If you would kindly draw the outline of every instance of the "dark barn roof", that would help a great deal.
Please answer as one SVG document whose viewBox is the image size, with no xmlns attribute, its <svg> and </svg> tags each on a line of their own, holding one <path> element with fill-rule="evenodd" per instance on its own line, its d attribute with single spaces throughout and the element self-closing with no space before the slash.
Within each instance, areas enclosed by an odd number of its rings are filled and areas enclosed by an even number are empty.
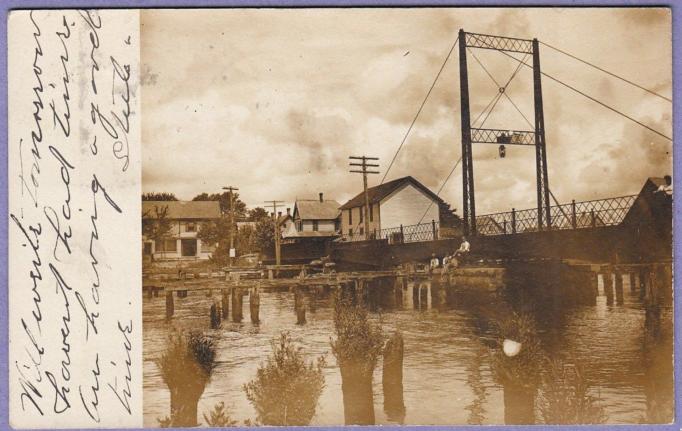
<svg viewBox="0 0 682 431">
<path fill-rule="evenodd" d="M 367 189 L 370 204 L 379 203 L 383 199 L 402 187 L 407 184 L 411 184 L 429 196 L 440 204 L 444 203 L 442 199 L 410 175 L 405 177 L 394 180 Z M 364 191 L 360 193 L 340 207 L 340 210 L 364 206 L 365 202 Z"/>
</svg>

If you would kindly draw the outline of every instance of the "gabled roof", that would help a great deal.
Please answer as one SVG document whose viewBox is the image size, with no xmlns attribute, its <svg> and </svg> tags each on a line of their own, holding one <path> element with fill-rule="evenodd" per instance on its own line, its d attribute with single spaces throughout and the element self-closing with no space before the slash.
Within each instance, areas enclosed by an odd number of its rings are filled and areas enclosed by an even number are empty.
<svg viewBox="0 0 682 431">
<path fill-rule="evenodd" d="M 142 219 L 156 218 L 156 207 L 160 210 L 166 206 L 168 209 L 167 218 L 172 219 L 216 219 L 221 217 L 220 204 L 218 201 L 142 201 Z"/>
<path fill-rule="evenodd" d="M 340 214 L 338 201 L 332 200 L 327 200 L 321 201 L 318 199 L 306 200 L 298 199 L 295 203 L 294 215 L 298 213 L 298 217 L 303 220 L 335 220 Z"/>
<path fill-rule="evenodd" d="M 411 184 L 434 200 L 439 203 L 443 203 L 445 202 L 429 189 L 411 176 L 408 176 L 394 180 L 367 189 L 369 201 L 372 204 L 379 202 L 392 193 L 407 184 Z M 365 202 L 364 191 L 360 193 L 340 207 L 340 210 L 364 206 Z"/>
</svg>

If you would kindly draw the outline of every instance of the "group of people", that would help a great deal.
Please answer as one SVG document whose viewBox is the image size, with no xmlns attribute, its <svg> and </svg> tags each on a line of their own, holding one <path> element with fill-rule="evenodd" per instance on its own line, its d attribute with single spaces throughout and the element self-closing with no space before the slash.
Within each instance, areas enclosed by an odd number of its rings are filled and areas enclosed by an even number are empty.
<svg viewBox="0 0 682 431">
<path fill-rule="evenodd" d="M 458 267 L 460 263 L 464 261 L 470 252 L 470 244 L 467 239 L 463 235 L 459 249 L 455 250 L 451 255 L 447 255 L 443 257 L 442 262 L 443 274 L 447 273 L 449 269 Z M 437 268 L 441 267 L 441 262 L 434 252 L 429 265 L 430 273 Z"/>
</svg>

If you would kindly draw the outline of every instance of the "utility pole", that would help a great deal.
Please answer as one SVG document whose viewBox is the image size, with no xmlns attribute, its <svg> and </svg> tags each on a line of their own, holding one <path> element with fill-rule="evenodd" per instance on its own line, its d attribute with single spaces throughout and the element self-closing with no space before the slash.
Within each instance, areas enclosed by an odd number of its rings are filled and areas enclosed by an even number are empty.
<svg viewBox="0 0 682 431">
<path fill-rule="evenodd" d="M 230 208 L 230 248 L 229 252 L 230 262 L 230 266 L 234 266 L 234 259 L 236 256 L 236 252 L 234 248 L 234 230 L 235 222 L 234 199 L 234 192 L 238 190 L 238 188 L 231 186 L 222 187 L 223 190 L 229 190 Z"/>
<path fill-rule="evenodd" d="M 279 223 L 277 211 L 277 206 L 284 203 L 283 201 L 274 200 L 270 201 L 266 201 L 265 203 L 270 205 L 265 205 L 265 207 L 273 207 L 274 225 L 275 251 L 275 261 L 277 266 L 281 265 L 281 250 L 279 226 Z"/>
<path fill-rule="evenodd" d="M 366 161 L 377 161 L 380 159 L 376 157 L 368 157 L 364 156 L 348 156 L 351 161 L 360 160 L 360 163 L 349 162 L 350 167 L 357 166 L 362 170 L 350 170 L 351 173 L 363 173 L 363 180 L 365 199 L 364 218 L 363 216 L 364 224 L 364 234 L 366 240 L 369 236 L 369 206 L 368 185 L 367 174 L 379 174 L 379 171 L 374 171 L 368 170 L 368 168 L 375 167 L 379 167 L 379 164 L 371 164 Z"/>
</svg>

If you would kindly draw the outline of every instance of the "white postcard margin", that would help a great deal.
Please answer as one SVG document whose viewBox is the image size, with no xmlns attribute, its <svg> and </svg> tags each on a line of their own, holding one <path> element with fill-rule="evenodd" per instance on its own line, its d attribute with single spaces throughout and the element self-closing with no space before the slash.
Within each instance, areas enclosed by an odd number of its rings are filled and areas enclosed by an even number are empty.
<svg viewBox="0 0 682 431">
<path fill-rule="evenodd" d="M 140 35 L 138 10 L 107 10 L 89 11 L 67 10 L 12 11 L 8 19 L 8 136 L 9 381 L 10 424 L 15 428 L 142 427 L 141 200 L 140 90 L 139 79 Z"/>
</svg>

